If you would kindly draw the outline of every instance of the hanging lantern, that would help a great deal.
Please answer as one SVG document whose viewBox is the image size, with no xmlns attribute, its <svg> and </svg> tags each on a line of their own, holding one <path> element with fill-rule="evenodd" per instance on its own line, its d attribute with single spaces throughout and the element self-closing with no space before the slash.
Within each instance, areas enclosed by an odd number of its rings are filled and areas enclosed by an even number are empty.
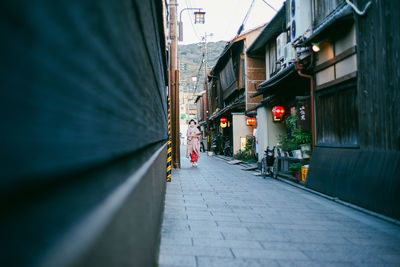
<svg viewBox="0 0 400 267">
<path fill-rule="evenodd" d="M 199 11 L 201 10 L 194 12 L 195 16 L 195 24 L 204 24 L 205 22 L 205 13 L 207 12 Z"/>
<path fill-rule="evenodd" d="M 226 117 L 222 117 L 220 120 L 220 122 L 226 124 L 227 122 L 227 118 Z"/>
<path fill-rule="evenodd" d="M 285 113 L 285 109 L 281 106 L 274 106 L 272 110 L 273 120 L 274 121 L 281 121 Z"/>
<path fill-rule="evenodd" d="M 255 126 L 256 124 L 256 118 L 252 117 L 248 117 L 250 118 L 247 118 L 246 124 L 249 126 Z"/>
</svg>

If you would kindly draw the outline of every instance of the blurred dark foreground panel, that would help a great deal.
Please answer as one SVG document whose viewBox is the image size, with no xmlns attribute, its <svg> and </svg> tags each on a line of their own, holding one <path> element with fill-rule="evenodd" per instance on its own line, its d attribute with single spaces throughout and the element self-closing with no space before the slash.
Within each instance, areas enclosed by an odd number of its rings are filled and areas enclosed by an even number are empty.
<svg viewBox="0 0 400 267">
<path fill-rule="evenodd" d="M 0 159 L 1 246 L 0 261 L 2 266 L 154 266 L 159 242 L 161 218 L 165 188 L 165 146 L 167 122 L 166 105 L 166 67 L 162 1 L 141 0 L 109 1 L 23 1 L 3 0 L 0 4 L 0 114 L 1 118 Z"/>
</svg>

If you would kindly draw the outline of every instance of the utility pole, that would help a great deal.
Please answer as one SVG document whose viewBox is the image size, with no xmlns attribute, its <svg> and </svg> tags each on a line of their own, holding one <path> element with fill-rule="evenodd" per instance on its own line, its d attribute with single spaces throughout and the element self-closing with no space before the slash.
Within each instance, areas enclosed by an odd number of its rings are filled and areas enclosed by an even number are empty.
<svg viewBox="0 0 400 267">
<path fill-rule="evenodd" d="M 210 132 L 209 127 L 208 113 L 209 107 L 208 109 L 209 102 L 208 95 L 209 97 L 208 80 L 208 76 L 207 63 L 208 65 L 207 56 L 207 36 L 212 36 L 214 35 L 212 33 L 208 35 L 206 32 L 203 38 L 204 42 L 203 44 L 204 62 L 204 78 L 205 76 L 204 84 L 204 88 L 206 92 L 205 102 L 204 107 L 205 105 L 205 112 L 204 110 L 206 124 L 207 128 L 206 133 L 207 131 L 207 150 L 210 150 L 211 148 L 210 140 L 209 136 Z"/>
<path fill-rule="evenodd" d="M 178 63 L 177 54 L 177 0 L 170 0 L 169 7 L 170 20 L 169 23 L 170 28 L 169 31 L 170 47 L 169 51 L 170 53 L 169 86 L 169 93 L 171 100 L 171 107 L 172 141 L 172 164 L 175 169 L 180 169 L 180 147 L 179 124 L 179 71 L 177 68 L 177 61 Z"/>
</svg>

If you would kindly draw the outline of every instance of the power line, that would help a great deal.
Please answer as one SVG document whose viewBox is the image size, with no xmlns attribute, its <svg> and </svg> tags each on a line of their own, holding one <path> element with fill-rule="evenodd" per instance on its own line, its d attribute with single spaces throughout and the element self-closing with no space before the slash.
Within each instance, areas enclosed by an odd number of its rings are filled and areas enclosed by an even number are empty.
<svg viewBox="0 0 400 267">
<path fill-rule="evenodd" d="M 242 23 L 237 32 L 237 35 L 235 36 L 239 36 L 243 29 L 244 29 L 244 25 L 246 22 L 251 11 L 254 4 L 255 0 L 252 0 L 251 4 L 246 14 L 244 19 L 243 19 Z"/>
<path fill-rule="evenodd" d="M 193 20 L 192 13 L 189 13 L 191 25 L 192 25 L 192 28 L 195 35 L 200 41 L 201 39 L 198 34 L 196 29 L 193 23 Z M 186 6 L 187 8 L 191 8 L 191 5 L 189 5 L 187 0 L 185 0 Z"/>
<path fill-rule="evenodd" d="M 198 83 L 200 79 L 199 80 L 200 74 L 200 72 L 202 68 L 205 58 L 205 54 L 203 52 L 202 57 L 202 58 L 200 66 L 198 70 L 197 76 L 196 76 L 197 78 L 195 88 L 193 92 L 193 95 L 192 98 L 197 90 L 198 84 Z"/>
<path fill-rule="evenodd" d="M 261 0 L 266 4 L 272 9 L 276 12 L 278 12 L 276 9 L 265 0 Z"/>
</svg>

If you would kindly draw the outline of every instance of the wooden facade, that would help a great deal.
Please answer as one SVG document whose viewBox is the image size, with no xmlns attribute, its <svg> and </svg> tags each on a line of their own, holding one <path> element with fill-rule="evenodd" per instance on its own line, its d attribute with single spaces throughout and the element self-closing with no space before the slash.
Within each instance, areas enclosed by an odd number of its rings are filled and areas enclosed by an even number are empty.
<svg viewBox="0 0 400 267">
<path fill-rule="evenodd" d="M 338 21 L 314 40 L 322 45 L 314 71 L 316 86 L 315 98 L 317 144 L 313 153 L 306 186 L 343 200 L 394 218 L 400 219 L 400 185 L 400 75 L 399 52 L 400 35 L 399 30 L 400 18 L 397 13 L 400 7 L 400 2 L 387 0 L 374 1 L 363 17 L 354 12 L 350 20 Z M 323 10 L 333 2 L 316 0 L 316 10 Z M 367 0 L 353 1 L 361 10 L 367 4 Z M 346 31 L 352 34 L 347 36 Z"/>
<path fill-rule="evenodd" d="M 400 151 L 400 51 L 400 17 L 398 12 L 400 9 L 400 1 L 394 1 L 384 0 L 382 1 L 377 1 L 368 11 L 367 15 L 363 17 L 356 17 L 358 46 L 358 64 L 359 72 L 358 85 L 360 89 L 358 97 L 360 112 L 360 145 L 367 150 L 392 151 Z M 357 1 L 358 6 L 365 6 L 368 1 L 361 1 Z M 368 128 L 368 132 L 363 130 Z"/>
<path fill-rule="evenodd" d="M 0 45 L 1 61 L 0 115 L 2 123 L 0 143 L 0 214 L 0 236 L 3 244 L 0 255 L 1 266 L 155 266 L 160 237 L 166 180 L 167 103 L 166 92 L 167 65 L 164 26 L 165 4 L 161 1 L 139 0 L 106 1 L 91 3 L 87 1 L 49 1 L 16 3 L 11 0 L 3 0 L 0 9 L 0 33 L 3 38 Z"/>
</svg>

